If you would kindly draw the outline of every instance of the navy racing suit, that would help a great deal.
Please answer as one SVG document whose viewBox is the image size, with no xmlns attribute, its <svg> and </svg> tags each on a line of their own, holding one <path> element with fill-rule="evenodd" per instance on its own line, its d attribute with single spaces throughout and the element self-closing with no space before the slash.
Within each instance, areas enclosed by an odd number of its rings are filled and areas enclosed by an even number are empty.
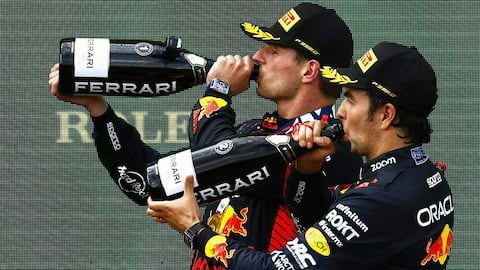
<svg viewBox="0 0 480 270">
<path fill-rule="evenodd" d="M 360 180 L 348 188 L 337 187 L 334 191 L 325 189 L 316 196 L 319 204 L 327 203 L 329 207 L 326 213 L 301 235 L 287 243 L 285 248 L 268 253 L 252 249 L 242 242 L 217 234 L 208 228 L 204 230 L 195 238 L 197 248 L 229 269 L 269 269 L 273 270 L 288 269 L 377 269 L 389 270 L 410 269 L 445 269 L 449 257 L 453 235 L 454 209 L 451 190 L 443 174 L 428 158 L 420 145 L 413 145 L 388 152 L 362 165 Z M 325 180 L 323 174 L 302 175 L 294 170 L 289 177 L 289 181 L 313 181 L 320 182 Z M 312 209 L 319 205 L 311 205 Z"/>
</svg>

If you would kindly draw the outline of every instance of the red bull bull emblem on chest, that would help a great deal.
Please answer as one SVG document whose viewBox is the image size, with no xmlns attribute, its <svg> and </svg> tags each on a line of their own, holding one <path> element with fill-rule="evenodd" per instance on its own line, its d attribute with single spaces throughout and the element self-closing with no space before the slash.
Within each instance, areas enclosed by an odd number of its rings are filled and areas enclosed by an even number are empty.
<svg viewBox="0 0 480 270">
<path fill-rule="evenodd" d="M 248 207 L 247 207 L 240 210 L 240 216 L 237 214 L 232 206 L 228 205 L 226 209 L 221 213 L 218 212 L 211 216 L 208 221 L 208 225 L 216 232 L 225 236 L 230 236 L 231 233 L 235 233 L 240 235 L 244 237 L 248 234 L 244 226 L 247 220 Z"/>
</svg>

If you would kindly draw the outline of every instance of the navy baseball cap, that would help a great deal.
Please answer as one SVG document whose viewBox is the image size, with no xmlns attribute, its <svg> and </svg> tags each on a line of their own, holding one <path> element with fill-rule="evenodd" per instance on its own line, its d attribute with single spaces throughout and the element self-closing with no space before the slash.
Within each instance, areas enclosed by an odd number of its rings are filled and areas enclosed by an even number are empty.
<svg viewBox="0 0 480 270">
<path fill-rule="evenodd" d="M 308 58 L 318 60 L 322 66 L 327 65 L 338 67 L 347 67 L 351 65 L 353 53 L 353 41 L 351 32 L 345 22 L 337 15 L 335 10 L 326 8 L 317 4 L 307 3 L 301 3 L 288 11 L 271 27 L 264 27 L 245 22 L 241 24 L 242 31 L 248 36 L 257 40 L 271 44 L 275 44 L 290 47 L 296 50 Z"/>
<path fill-rule="evenodd" d="M 395 43 L 381 42 L 363 54 L 351 68 L 335 68 L 328 66 L 321 67 L 321 75 L 322 79 L 332 84 L 352 88 L 365 89 L 409 112 L 422 116 L 427 117 L 434 108 L 437 100 L 437 86 L 435 72 L 431 66 L 418 51 L 415 47 L 409 47 Z"/>
</svg>

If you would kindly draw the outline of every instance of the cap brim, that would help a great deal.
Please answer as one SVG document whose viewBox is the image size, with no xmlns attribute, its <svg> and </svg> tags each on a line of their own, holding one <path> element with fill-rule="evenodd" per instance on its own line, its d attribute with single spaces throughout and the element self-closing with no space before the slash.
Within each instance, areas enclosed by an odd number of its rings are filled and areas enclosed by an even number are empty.
<svg viewBox="0 0 480 270">
<path fill-rule="evenodd" d="M 263 27 L 246 22 L 245 22 L 241 24 L 241 28 L 244 33 L 248 36 L 259 41 L 263 41 L 263 42 L 275 44 L 284 45 L 286 44 L 280 37 L 279 35 L 275 33 L 272 29 L 267 27 Z"/>
<path fill-rule="evenodd" d="M 354 67 L 350 68 L 333 68 L 329 66 L 323 66 L 320 70 L 320 75 L 323 80 L 331 84 L 340 86 L 345 87 L 363 89 L 369 89 L 369 86 L 363 83 L 361 79 L 354 70 Z"/>
</svg>

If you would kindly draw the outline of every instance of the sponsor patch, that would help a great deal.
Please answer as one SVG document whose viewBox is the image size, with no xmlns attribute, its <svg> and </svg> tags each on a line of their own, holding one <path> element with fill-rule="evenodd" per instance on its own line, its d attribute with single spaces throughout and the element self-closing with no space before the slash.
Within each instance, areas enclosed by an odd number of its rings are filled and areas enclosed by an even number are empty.
<svg viewBox="0 0 480 270">
<path fill-rule="evenodd" d="M 286 254 L 280 251 L 273 251 L 271 254 L 271 258 L 274 265 L 276 269 L 281 270 L 292 270 L 295 268 L 294 267 L 286 255 Z"/>
<path fill-rule="evenodd" d="M 325 217 L 324 219 L 329 222 L 329 224 L 337 230 L 340 234 L 344 236 L 347 241 L 349 241 L 360 236 L 359 232 L 350 224 L 349 220 L 346 220 L 344 216 L 340 215 L 335 209 L 332 209 Z"/>
<path fill-rule="evenodd" d="M 336 205 L 336 209 L 338 209 L 341 211 L 357 225 L 363 232 L 367 232 L 368 231 L 368 227 L 360 218 L 355 212 L 351 211 L 350 207 L 340 203 Z"/>
<path fill-rule="evenodd" d="M 372 81 L 371 84 L 373 85 L 381 91 L 383 92 L 389 96 L 393 98 L 397 97 L 397 95 L 382 85 L 375 81 Z"/>
<path fill-rule="evenodd" d="M 308 249 L 303 243 L 299 242 L 299 238 L 295 238 L 287 243 L 286 247 L 295 259 L 300 268 L 303 269 L 316 265 L 316 262 L 311 254 L 308 253 Z"/>
<path fill-rule="evenodd" d="M 313 227 L 312 227 L 307 230 L 305 234 L 305 238 L 309 246 L 318 253 L 324 256 L 329 256 L 330 254 L 330 248 L 327 241 L 325 237 L 320 230 L 317 229 Z"/>
<path fill-rule="evenodd" d="M 264 118 L 262 122 L 262 127 L 267 129 L 276 130 L 278 129 L 278 125 L 277 118 L 273 116 L 269 116 L 269 117 Z"/>
<path fill-rule="evenodd" d="M 143 198 L 149 197 L 145 191 L 146 185 L 145 181 L 143 177 L 140 173 L 133 171 L 127 171 L 127 166 L 118 166 L 117 170 L 120 176 L 117 182 L 121 190 L 127 193 L 134 193 L 139 195 Z"/>
<path fill-rule="evenodd" d="M 306 43 L 306 42 L 300 39 L 296 38 L 295 41 L 296 42 L 301 46 L 308 50 L 309 51 L 313 54 L 315 55 L 319 55 L 321 54 L 310 45 Z"/>
<path fill-rule="evenodd" d="M 424 163 L 428 160 L 428 157 L 421 146 L 413 148 L 409 151 L 411 151 L 411 156 L 414 160 L 416 165 L 420 165 Z"/>
<path fill-rule="evenodd" d="M 358 59 L 357 62 L 358 66 L 359 66 L 363 73 L 366 73 L 378 60 L 372 48 L 370 50 L 366 52 L 363 56 Z"/>
<path fill-rule="evenodd" d="M 417 221 L 420 226 L 426 227 L 438 221 L 443 217 L 445 217 L 454 212 L 454 207 L 452 201 L 451 195 L 447 195 L 444 199 L 437 202 L 421 209 L 417 213 Z"/>
<path fill-rule="evenodd" d="M 107 131 L 113 147 L 114 151 L 117 151 L 121 149 L 122 147 L 120 143 L 119 139 L 115 131 L 114 126 L 112 122 L 108 122 L 106 126 L 107 127 Z"/>
<path fill-rule="evenodd" d="M 303 194 L 304 196 L 306 186 L 306 182 L 302 180 L 300 180 L 298 186 L 294 199 L 294 203 L 295 202 L 299 204 L 300 204 L 303 198 Z"/>
<path fill-rule="evenodd" d="M 379 161 L 370 165 L 371 171 L 374 172 L 388 165 L 395 164 L 396 164 L 397 161 L 396 161 L 395 157 L 389 157 L 389 158 Z"/>
<path fill-rule="evenodd" d="M 291 9 L 277 21 L 281 25 L 285 32 L 287 32 L 297 23 L 302 19 L 294 9 Z"/>
<path fill-rule="evenodd" d="M 433 176 L 427 178 L 426 181 L 427 183 L 429 188 L 433 188 L 434 187 L 441 182 L 442 182 L 442 178 L 440 172 L 436 172 Z"/>
<path fill-rule="evenodd" d="M 330 238 L 335 245 L 339 247 L 343 247 L 344 245 L 343 243 L 337 236 L 330 228 L 325 220 L 321 220 L 318 224 L 318 225 L 323 232 L 324 233 Z"/>
</svg>

